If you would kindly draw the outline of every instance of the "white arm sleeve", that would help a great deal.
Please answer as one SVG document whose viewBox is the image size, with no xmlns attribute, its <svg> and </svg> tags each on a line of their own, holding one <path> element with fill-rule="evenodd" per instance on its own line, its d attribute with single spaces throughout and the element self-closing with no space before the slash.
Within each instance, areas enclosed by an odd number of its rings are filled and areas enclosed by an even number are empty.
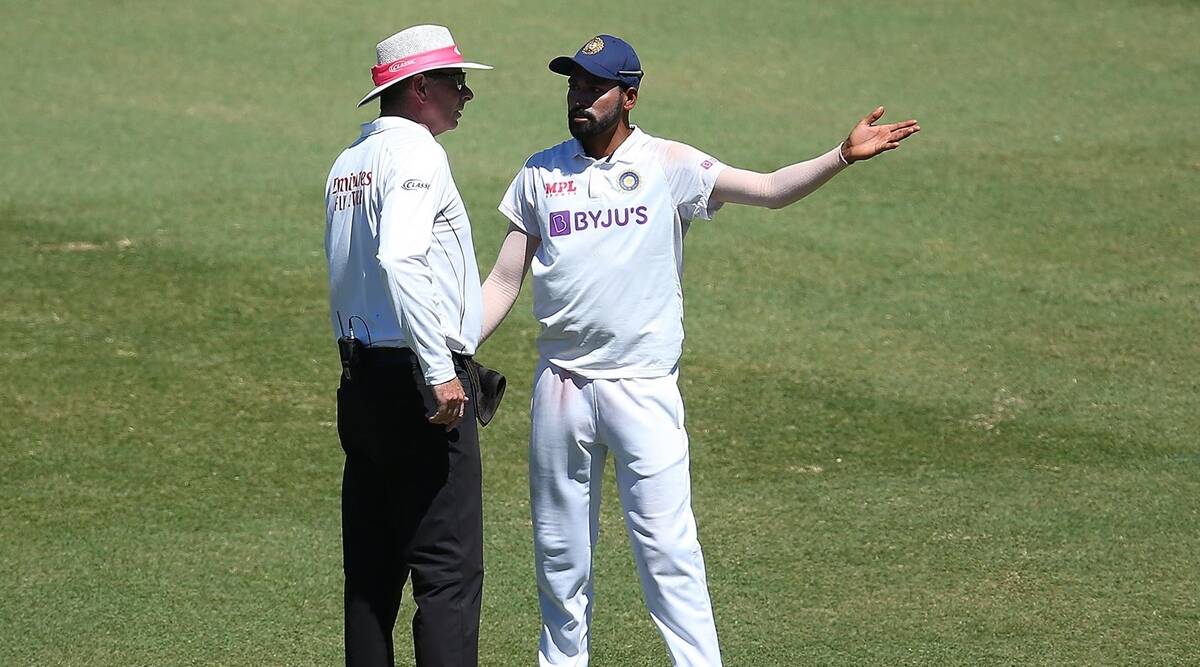
<svg viewBox="0 0 1200 667">
<path fill-rule="evenodd" d="M 810 194 L 833 177 L 848 165 L 841 156 L 841 145 L 816 158 L 784 167 L 769 174 L 765 174 L 729 167 L 719 174 L 711 197 L 721 202 L 744 204 L 778 209 L 789 205 Z"/>
<path fill-rule="evenodd" d="M 527 234 L 514 224 L 511 224 L 492 270 L 482 286 L 484 311 L 481 341 L 486 341 L 509 313 L 518 296 L 532 257 L 540 243 L 539 237 Z"/>
<path fill-rule="evenodd" d="M 432 241 L 434 219 L 441 209 L 449 179 L 449 170 L 444 152 L 437 147 L 426 154 L 406 156 L 401 169 L 395 160 L 388 160 L 392 167 L 386 171 L 386 182 L 382 185 L 378 259 L 386 275 L 391 299 L 407 341 L 418 357 L 426 382 L 431 385 L 443 383 L 456 376 L 445 332 L 437 312 L 437 294 L 427 255 Z"/>
</svg>

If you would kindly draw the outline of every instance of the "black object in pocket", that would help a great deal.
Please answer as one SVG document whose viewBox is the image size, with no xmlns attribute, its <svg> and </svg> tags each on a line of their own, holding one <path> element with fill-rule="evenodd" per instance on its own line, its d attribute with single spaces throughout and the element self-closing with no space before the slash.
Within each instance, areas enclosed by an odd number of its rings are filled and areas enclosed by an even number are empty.
<svg viewBox="0 0 1200 667">
<path fill-rule="evenodd" d="M 506 378 L 499 372 L 482 365 L 473 359 L 468 361 L 472 378 L 475 382 L 477 392 L 475 410 L 478 422 L 485 427 L 494 417 L 503 398 L 506 388 Z"/>
</svg>

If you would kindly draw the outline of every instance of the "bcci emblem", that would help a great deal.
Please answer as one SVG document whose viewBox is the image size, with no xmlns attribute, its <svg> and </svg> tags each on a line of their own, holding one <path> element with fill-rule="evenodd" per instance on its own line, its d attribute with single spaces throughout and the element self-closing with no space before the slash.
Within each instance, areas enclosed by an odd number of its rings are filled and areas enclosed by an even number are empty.
<svg viewBox="0 0 1200 667">
<path fill-rule="evenodd" d="M 632 192 L 638 188 L 640 184 L 640 177 L 635 171 L 626 171 L 619 176 L 618 180 L 618 184 L 621 189 L 628 192 Z"/>
<path fill-rule="evenodd" d="M 581 52 L 586 55 L 593 55 L 604 49 L 604 41 L 598 36 L 590 40 L 581 48 Z"/>
</svg>

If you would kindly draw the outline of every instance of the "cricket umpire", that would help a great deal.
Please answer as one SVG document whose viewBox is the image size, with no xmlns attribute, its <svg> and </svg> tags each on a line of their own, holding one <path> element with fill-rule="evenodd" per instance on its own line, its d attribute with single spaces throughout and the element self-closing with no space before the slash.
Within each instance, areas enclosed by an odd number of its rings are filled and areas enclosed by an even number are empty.
<svg viewBox="0 0 1200 667">
<path fill-rule="evenodd" d="M 647 606 L 675 666 L 711 667 L 722 664 L 691 499 L 688 442 L 677 378 L 684 334 L 682 286 L 683 240 L 693 221 L 710 219 L 725 202 L 779 208 L 801 199 L 854 162 L 893 149 L 919 129 L 915 120 L 875 126 L 884 111 L 880 106 L 855 126 L 846 140 L 819 157 L 763 174 L 729 167 L 691 146 L 654 137 L 628 122 L 644 77 L 640 60 L 629 43 L 611 35 L 597 35 L 573 55 L 552 59 L 549 70 L 567 77 L 566 120 L 572 139 L 533 155 L 517 173 L 499 208 L 511 223 L 496 263 L 483 288 L 485 340 L 512 306 L 526 271 L 532 269 L 534 313 L 541 325 L 533 391 L 530 450 L 531 509 L 542 628 L 539 644 L 540 665 L 587 666 L 594 595 L 591 557 L 597 539 L 602 473 L 608 453 L 613 456 L 620 499 Z"/>
<path fill-rule="evenodd" d="M 470 223 L 437 135 L 457 127 L 464 105 L 473 98 L 463 70 L 491 67 L 465 61 L 447 28 L 423 24 L 402 30 L 377 45 L 377 65 L 371 70 L 375 86 L 358 105 L 379 98 L 379 118 L 363 125 L 360 137 L 340 154 L 329 173 L 326 190 L 327 223 L 325 245 L 329 271 L 331 322 L 344 368 L 337 396 L 337 428 L 345 456 L 342 493 L 346 665 L 357 666 L 394 665 L 393 631 L 405 582 L 411 578 L 416 611 L 412 626 L 416 663 L 422 666 L 476 666 L 483 571 L 481 476 L 476 416 L 477 386 L 469 366 L 481 334 L 481 294 Z"/>
</svg>

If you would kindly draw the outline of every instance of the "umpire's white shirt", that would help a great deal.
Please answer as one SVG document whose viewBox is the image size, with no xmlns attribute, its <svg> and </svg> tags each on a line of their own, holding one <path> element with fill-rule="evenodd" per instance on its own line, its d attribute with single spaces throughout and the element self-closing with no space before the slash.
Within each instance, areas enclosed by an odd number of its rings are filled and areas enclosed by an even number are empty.
<svg viewBox="0 0 1200 667">
<path fill-rule="evenodd" d="M 399 117 L 383 117 L 363 125 L 362 136 L 339 156 L 330 172 L 326 189 L 327 221 L 325 248 L 329 266 L 331 320 L 335 338 L 353 321 L 356 336 L 376 346 L 408 347 L 416 351 L 426 382 L 434 385 L 455 378 L 451 351 L 473 355 L 480 339 L 482 314 L 480 284 L 468 216 L 454 182 L 444 150 L 424 126 Z"/>
<path fill-rule="evenodd" d="M 636 128 L 611 157 L 598 160 L 587 157 L 579 141 L 573 139 L 533 155 L 517 174 L 498 209 L 526 233 L 541 238 L 532 266 L 535 315 L 542 326 L 537 345 L 543 358 L 558 367 L 591 379 L 648 378 L 668 375 L 678 363 L 683 343 L 683 238 L 691 219 L 709 219 L 717 207 L 710 206 L 709 197 L 723 164 L 689 146 L 652 137 Z"/>
</svg>

